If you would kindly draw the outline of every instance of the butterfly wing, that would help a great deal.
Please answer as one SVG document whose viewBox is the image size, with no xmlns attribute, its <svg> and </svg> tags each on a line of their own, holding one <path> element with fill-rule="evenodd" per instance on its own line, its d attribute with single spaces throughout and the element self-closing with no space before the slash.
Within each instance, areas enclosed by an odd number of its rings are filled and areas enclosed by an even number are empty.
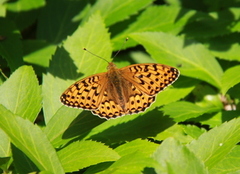
<svg viewBox="0 0 240 174">
<path fill-rule="evenodd" d="M 148 95 L 152 96 L 158 93 L 171 84 L 176 81 L 180 74 L 180 73 L 176 68 L 161 64 L 149 63 L 147 64 L 135 64 L 119 69 L 119 70 L 124 78 L 133 84 L 137 88 L 144 93 Z"/>
<path fill-rule="evenodd" d="M 105 91 L 106 85 L 106 73 L 101 73 L 90 76 L 78 81 L 70 86 L 61 96 L 60 99 L 63 104 L 72 107 L 85 109 L 90 110 L 97 109 L 99 106 L 102 100 L 103 96 L 103 92 Z"/>
</svg>

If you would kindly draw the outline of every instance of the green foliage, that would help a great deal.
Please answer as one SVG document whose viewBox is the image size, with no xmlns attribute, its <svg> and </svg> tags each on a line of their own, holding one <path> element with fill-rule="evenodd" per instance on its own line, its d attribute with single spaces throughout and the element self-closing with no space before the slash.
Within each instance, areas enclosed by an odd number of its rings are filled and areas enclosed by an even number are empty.
<svg viewBox="0 0 240 174">
<path fill-rule="evenodd" d="M 6 1 L 2 0 L 0 4 L 0 138 L 0 168 L 2 173 L 18 173 L 22 174 L 34 172 L 45 173 L 81 173 L 88 174 L 97 173 L 106 174 L 115 173 L 119 174 L 132 173 L 166 173 L 170 174 L 203 173 L 217 174 L 240 173 L 240 149 L 239 145 L 240 135 L 240 83 L 240 68 L 239 64 L 240 40 L 240 2 L 236 0 L 223 1 L 219 0 L 208 1 L 204 0 L 172 0 L 160 1 L 146 0 L 138 1 L 128 0 L 124 1 L 118 0 L 34 0 Z M 156 101 L 143 113 L 124 116 L 116 119 L 105 120 L 95 116 L 89 111 L 71 108 L 62 105 L 59 98 L 63 91 L 76 81 L 90 75 L 106 71 L 107 62 L 83 50 L 83 47 L 108 61 L 114 61 L 119 68 L 135 63 L 146 63 L 153 62 L 165 64 L 178 68 L 182 74 L 176 82 L 158 95 Z M 112 52 L 122 49 L 115 59 L 111 59 Z M 124 41 L 128 36 L 130 40 L 123 46 Z"/>
</svg>

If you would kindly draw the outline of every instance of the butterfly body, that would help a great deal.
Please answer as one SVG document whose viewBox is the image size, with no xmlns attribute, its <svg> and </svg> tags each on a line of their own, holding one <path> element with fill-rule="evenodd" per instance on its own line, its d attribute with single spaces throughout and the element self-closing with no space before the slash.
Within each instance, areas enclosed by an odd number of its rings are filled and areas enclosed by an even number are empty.
<svg viewBox="0 0 240 174">
<path fill-rule="evenodd" d="M 180 73 L 177 69 L 166 65 L 152 63 L 144 64 L 135 64 L 121 68 L 117 68 L 114 63 L 110 62 L 108 66 L 108 71 L 104 73 L 101 73 L 90 76 L 78 81 L 72 85 L 61 95 L 60 99 L 62 103 L 68 106 L 90 110 L 94 114 L 107 119 L 129 114 L 137 113 L 143 111 L 151 105 L 155 100 L 155 95 L 161 91 L 166 87 L 174 82 L 178 77 Z"/>
</svg>

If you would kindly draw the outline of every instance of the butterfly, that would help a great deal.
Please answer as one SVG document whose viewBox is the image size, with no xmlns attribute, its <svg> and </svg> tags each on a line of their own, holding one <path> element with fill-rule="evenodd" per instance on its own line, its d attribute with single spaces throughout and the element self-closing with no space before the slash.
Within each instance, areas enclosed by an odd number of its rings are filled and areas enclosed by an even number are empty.
<svg viewBox="0 0 240 174">
<path fill-rule="evenodd" d="M 152 104 L 155 100 L 156 94 L 164 90 L 168 86 L 177 80 L 180 74 L 179 70 L 173 67 L 166 65 L 154 63 L 149 63 L 135 64 L 121 68 L 117 68 L 115 64 L 111 62 L 109 62 L 107 67 L 108 71 L 90 76 L 76 82 L 64 91 L 60 98 L 61 102 L 65 105 L 71 107 L 77 108 L 81 108 L 86 110 L 90 110 L 93 114 L 98 116 L 102 118 L 109 119 L 119 117 L 125 115 L 137 113 L 142 112 Z"/>
</svg>

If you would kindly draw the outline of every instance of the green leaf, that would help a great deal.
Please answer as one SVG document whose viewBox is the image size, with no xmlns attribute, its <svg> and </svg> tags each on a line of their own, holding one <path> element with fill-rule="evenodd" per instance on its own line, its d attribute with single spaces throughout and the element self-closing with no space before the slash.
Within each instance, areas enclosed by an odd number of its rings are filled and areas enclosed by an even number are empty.
<svg viewBox="0 0 240 174">
<path fill-rule="evenodd" d="M 49 61 L 51 60 L 52 56 L 56 50 L 56 46 L 52 45 L 51 45 L 45 41 L 41 40 L 26 40 L 23 42 L 24 52 L 24 61 L 31 64 L 38 65 L 45 68 L 49 67 Z"/>
<path fill-rule="evenodd" d="M 88 166 L 107 161 L 114 161 L 120 158 L 120 157 L 115 151 L 104 145 L 102 143 L 90 141 L 82 141 L 80 142 L 76 142 L 72 143 L 68 146 L 58 151 L 58 155 L 61 160 L 61 162 L 66 173 L 67 172 L 78 171 L 78 170 Z"/>
<path fill-rule="evenodd" d="M 57 49 L 49 68 L 47 74 L 43 76 L 43 107 L 46 124 L 56 112 L 62 105 L 60 101 L 60 97 L 63 92 L 72 84 L 81 77 L 82 78 L 86 76 L 92 75 L 94 73 L 103 71 L 106 68 L 107 64 L 106 62 L 87 52 L 81 48 L 85 47 L 89 50 L 95 54 L 110 60 L 111 50 L 109 35 L 100 16 L 98 15 L 93 15 L 90 19 L 83 27 L 79 27 L 71 37 L 70 35 L 61 48 Z M 98 30 L 94 29 L 98 28 Z"/>
<path fill-rule="evenodd" d="M 10 157 L 11 157 L 11 149 L 10 140 L 6 133 L 1 129 L 0 130 L 0 141 L 1 139 L 0 144 L 0 167 L 1 169 L 7 171 L 12 161 Z"/>
<path fill-rule="evenodd" d="M 184 121 L 188 119 L 197 117 L 205 113 L 210 112 L 216 111 L 216 108 L 203 108 L 189 102 L 181 101 L 177 102 L 171 103 L 167 105 L 165 105 L 161 110 L 166 114 L 164 115 L 169 115 L 170 117 L 174 119 L 174 121 L 179 122 Z"/>
<path fill-rule="evenodd" d="M 0 18 L 0 26 L 4 26 L 5 27 L 0 27 L 0 35 L 5 38 L 4 40 L 0 41 L 0 55 L 7 61 L 9 66 L 11 70 L 12 71 L 16 70 L 19 66 L 23 65 L 22 54 L 22 44 L 20 40 L 21 37 L 19 32 L 13 22 L 3 18 Z"/>
<path fill-rule="evenodd" d="M 40 88 L 38 84 L 38 81 L 32 67 L 28 66 L 22 66 L 14 72 L 11 76 L 5 83 L 0 86 L 0 103 L 13 113 L 29 120 L 33 122 L 36 118 L 41 108 L 41 92 Z"/>
<path fill-rule="evenodd" d="M 0 127 L 10 138 L 12 143 L 29 157 L 40 170 L 43 170 L 48 171 L 54 173 L 64 173 L 62 167 L 55 150 L 52 146 L 47 138 L 43 133 L 40 128 L 36 125 L 35 125 L 28 120 L 24 120 L 23 118 L 15 116 L 9 111 L 5 109 L 1 104 L 0 107 Z"/>
<path fill-rule="evenodd" d="M 161 170 L 158 170 L 157 173 L 163 173 L 178 174 L 180 173 L 185 174 L 189 173 L 194 174 L 199 174 L 199 173 L 203 174 L 208 173 L 202 161 L 197 158 L 194 153 L 193 153 L 185 146 L 184 146 L 179 142 L 173 138 L 167 138 L 159 147 L 153 155 L 153 158 L 158 161 L 159 165 L 162 167 Z"/>
<path fill-rule="evenodd" d="M 122 32 L 115 36 L 112 40 L 114 44 L 114 49 L 116 50 L 121 48 L 122 42 L 126 37 L 133 33 L 147 31 L 161 31 L 170 33 L 174 33 L 176 34 L 182 30 L 186 23 L 193 19 L 196 14 L 196 12 L 192 10 L 189 10 L 181 8 L 174 6 L 167 6 L 161 5 L 163 6 L 150 6 L 138 16 L 137 20 L 132 22 L 129 27 L 125 27 L 127 28 Z M 128 47 L 135 46 L 137 43 L 133 40 L 129 40 L 127 44 L 125 45 Z M 185 14 L 183 15 L 179 15 L 180 13 Z"/>
<path fill-rule="evenodd" d="M 91 10 L 90 14 L 94 14 L 95 12 L 100 11 L 103 18 L 107 26 L 112 25 L 125 19 L 129 18 L 129 16 L 135 14 L 139 11 L 144 8 L 148 5 L 154 1 L 152 0 L 143 0 L 139 1 L 129 0 L 121 1 L 123 0 L 98 0 Z M 88 18 L 88 17 L 89 16 L 85 17 Z"/>
<path fill-rule="evenodd" d="M 198 140 L 194 140 L 189 146 L 189 147 L 200 159 L 204 161 L 205 165 L 210 169 L 211 169 L 219 162 L 235 147 L 236 143 L 238 143 L 240 138 L 240 118 L 238 118 L 224 123 L 218 127 L 216 127 L 207 132 L 202 134 L 199 138 Z"/>
<path fill-rule="evenodd" d="M 240 151 L 240 147 L 239 146 L 235 146 L 229 154 L 228 154 L 218 163 L 208 172 L 211 174 L 224 174 L 232 172 L 236 172 L 236 174 L 240 171 L 240 167 L 239 165 L 240 161 L 240 157 L 239 155 Z"/>
<path fill-rule="evenodd" d="M 144 46 L 148 53 L 150 53 L 153 58 L 157 60 L 157 62 L 173 66 L 177 66 L 181 65 L 179 69 L 182 75 L 184 75 L 205 81 L 213 85 L 218 88 L 221 86 L 220 80 L 222 75 L 222 70 L 220 66 L 213 56 L 200 44 L 194 43 L 189 43 L 187 46 L 183 39 L 178 38 L 178 37 L 163 33 L 159 32 L 146 32 L 142 33 L 137 33 L 129 35 L 135 40 Z"/>
<path fill-rule="evenodd" d="M 69 126 L 76 118 L 82 111 L 82 110 L 70 108 L 63 106 L 62 106 L 50 120 L 44 130 L 45 133 L 51 143 L 54 147 L 58 147 L 69 141 L 68 139 L 63 137 L 64 132 L 69 128 Z"/>
<path fill-rule="evenodd" d="M 132 153 L 122 157 L 111 165 L 110 167 L 99 173 L 104 174 L 113 174 L 111 173 L 118 174 L 123 174 L 130 173 L 128 174 L 139 173 L 145 173 L 143 172 L 147 169 L 145 168 L 158 168 L 157 162 L 154 160 L 152 158 L 143 156 L 141 152 L 136 152 Z"/>
<path fill-rule="evenodd" d="M 142 152 L 142 154 L 147 157 L 148 157 L 155 151 L 158 146 L 157 144 L 150 142 L 147 140 L 146 140 L 137 139 L 130 142 L 128 142 L 122 145 L 117 147 L 115 150 L 120 156 L 124 156 L 135 152 Z"/>
<path fill-rule="evenodd" d="M 240 66 L 236 66 L 232 67 L 226 70 L 223 75 L 222 78 L 221 83 L 222 81 L 222 90 L 221 90 L 223 95 L 225 95 L 228 90 L 232 87 L 240 82 L 240 74 L 237 72 L 240 72 Z"/>
</svg>

